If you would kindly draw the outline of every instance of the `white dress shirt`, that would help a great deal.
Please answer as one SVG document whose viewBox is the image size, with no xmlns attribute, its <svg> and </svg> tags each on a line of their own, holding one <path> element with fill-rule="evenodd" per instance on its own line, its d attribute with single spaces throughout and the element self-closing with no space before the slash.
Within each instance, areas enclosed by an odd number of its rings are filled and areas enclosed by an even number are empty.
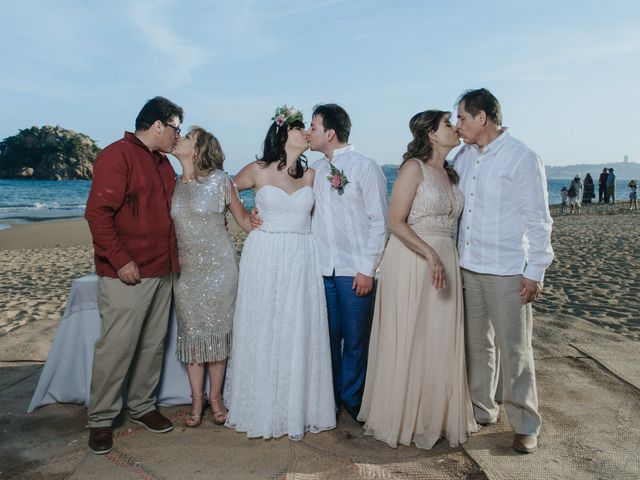
<svg viewBox="0 0 640 480">
<path fill-rule="evenodd" d="M 313 163 L 312 167 L 316 171 L 313 189 L 315 197 L 315 205 L 312 217 L 312 229 L 316 243 L 321 270 L 324 276 L 331 276 L 335 270 L 335 276 L 355 276 L 358 272 L 373 277 L 383 252 L 387 235 L 387 193 L 386 180 L 381 168 L 374 160 L 356 151 L 352 145 L 334 151 L 332 163 L 335 167 L 343 172 L 349 182 L 345 187 L 342 195 L 331 188 L 330 182 L 327 178 L 330 174 L 330 161 L 325 157 Z"/>
<path fill-rule="evenodd" d="M 548 205 L 546 177 L 542 160 L 527 145 L 511 136 L 506 129 L 500 136 L 482 149 L 475 145 L 465 145 L 454 158 L 453 164 L 460 177 L 460 187 L 466 201 L 460 223 L 458 244 L 461 267 L 474 272 L 506 276 L 521 274 L 531 280 L 542 281 L 545 270 L 550 264 L 554 256 L 550 239 L 552 223 Z"/>
</svg>

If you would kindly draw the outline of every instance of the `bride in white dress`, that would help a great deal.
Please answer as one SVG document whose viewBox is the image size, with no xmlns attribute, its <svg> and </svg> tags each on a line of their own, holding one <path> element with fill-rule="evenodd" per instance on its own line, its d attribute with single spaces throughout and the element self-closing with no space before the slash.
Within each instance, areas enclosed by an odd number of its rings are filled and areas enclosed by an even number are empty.
<svg viewBox="0 0 640 480">
<path fill-rule="evenodd" d="M 244 167 L 234 179 L 240 191 L 254 187 L 256 206 L 263 221 L 262 227 L 252 231 L 245 241 L 240 263 L 238 291 L 233 327 L 233 339 L 225 387 L 226 404 L 229 410 L 226 425 L 252 437 L 272 438 L 287 435 L 294 440 L 300 440 L 307 431 L 316 432 L 334 428 L 336 423 L 327 317 L 323 281 L 317 265 L 316 251 L 311 233 L 310 214 L 314 204 L 313 185 L 314 171 L 307 168 L 303 153 L 308 146 L 301 113 L 284 105 L 277 110 L 266 136 L 262 158 Z"/>
</svg>

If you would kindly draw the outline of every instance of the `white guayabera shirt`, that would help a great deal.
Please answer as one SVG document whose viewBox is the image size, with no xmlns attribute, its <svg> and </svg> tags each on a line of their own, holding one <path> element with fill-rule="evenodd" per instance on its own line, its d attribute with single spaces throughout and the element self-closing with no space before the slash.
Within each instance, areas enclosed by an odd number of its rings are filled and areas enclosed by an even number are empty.
<svg viewBox="0 0 640 480">
<path fill-rule="evenodd" d="M 312 167 L 316 171 L 314 183 L 315 206 L 312 217 L 312 227 L 322 274 L 330 277 L 335 270 L 335 276 L 355 276 L 358 272 L 368 276 L 373 276 L 381 258 L 387 235 L 387 193 L 386 180 L 380 166 L 372 159 L 356 151 L 352 145 L 334 151 L 332 163 L 336 168 L 342 171 L 349 183 L 345 185 L 342 195 L 335 189 L 327 178 L 330 174 L 330 161 L 325 157 L 313 163 Z"/>
<path fill-rule="evenodd" d="M 550 239 L 552 223 L 548 205 L 546 177 L 542 160 L 527 145 L 511 136 L 506 129 L 500 136 L 482 149 L 475 145 L 465 145 L 454 158 L 453 164 L 460 177 L 460 187 L 466 200 L 460 223 L 458 242 L 460 267 L 474 272 L 506 276 L 521 274 L 531 280 L 542 281 L 546 269 L 552 261 L 554 256 Z"/>
</svg>

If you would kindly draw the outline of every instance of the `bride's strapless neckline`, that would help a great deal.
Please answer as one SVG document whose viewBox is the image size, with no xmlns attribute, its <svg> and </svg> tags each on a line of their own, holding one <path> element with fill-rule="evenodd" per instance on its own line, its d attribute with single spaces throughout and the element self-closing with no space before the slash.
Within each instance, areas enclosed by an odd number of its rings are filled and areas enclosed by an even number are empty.
<svg viewBox="0 0 640 480">
<path fill-rule="evenodd" d="M 266 184 L 261 187 L 256 191 L 255 195 L 257 196 L 259 192 L 260 192 L 267 187 L 271 187 L 277 190 L 282 192 L 290 197 L 295 195 L 301 191 L 301 190 L 308 189 L 312 189 L 312 187 L 307 185 L 299 188 L 290 193 L 280 187 L 274 185 Z"/>
</svg>

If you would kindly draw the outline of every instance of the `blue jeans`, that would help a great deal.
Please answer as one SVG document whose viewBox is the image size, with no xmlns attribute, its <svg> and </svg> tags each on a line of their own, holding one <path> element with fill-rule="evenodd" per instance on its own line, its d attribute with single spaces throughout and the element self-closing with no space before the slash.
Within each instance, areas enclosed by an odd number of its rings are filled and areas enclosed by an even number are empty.
<svg viewBox="0 0 640 480">
<path fill-rule="evenodd" d="M 337 409 L 341 403 L 353 415 L 357 415 L 359 411 L 363 393 L 366 373 L 368 349 L 372 319 L 373 307 L 375 296 L 375 285 L 371 292 L 365 296 L 357 297 L 352 286 L 354 277 L 348 276 L 324 276 L 324 281 L 328 314 L 334 391 Z"/>
</svg>

